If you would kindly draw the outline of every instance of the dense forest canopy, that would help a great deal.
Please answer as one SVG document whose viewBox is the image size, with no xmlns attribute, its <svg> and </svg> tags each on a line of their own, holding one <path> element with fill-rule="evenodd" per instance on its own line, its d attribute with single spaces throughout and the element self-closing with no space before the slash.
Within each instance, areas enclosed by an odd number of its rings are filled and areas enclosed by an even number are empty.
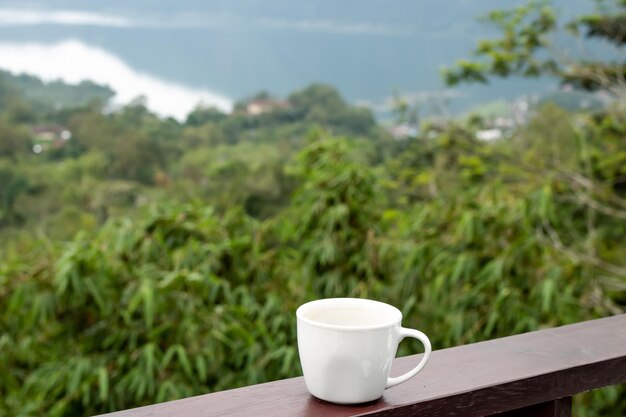
<svg viewBox="0 0 626 417">
<path fill-rule="evenodd" d="M 0 416 L 83 416 L 298 375 L 294 311 L 302 302 L 323 297 L 346 296 L 375 298 L 400 307 L 406 326 L 420 328 L 430 336 L 436 349 L 625 312 L 626 308 L 626 114 L 623 104 L 623 61 L 581 62 L 573 69 L 538 53 L 548 48 L 549 32 L 560 26 L 556 15 L 546 5 L 535 5 L 489 15 L 501 30 L 504 37 L 480 42 L 476 61 L 463 61 L 445 73 L 449 82 L 486 81 L 491 77 L 546 72 L 574 88 L 600 90 L 611 98 L 595 106 L 562 108 L 553 99 L 528 105 L 521 115 L 491 117 L 478 114 L 456 120 L 418 120 L 406 105 L 398 107 L 398 123 L 420 123 L 412 132 L 399 138 L 377 123 L 369 110 L 349 105 L 333 87 L 316 83 L 280 99 L 263 92 L 237 104 L 232 114 L 200 106 L 184 122 L 156 117 L 140 98 L 116 111 L 105 107 L 113 91 L 90 83 L 72 87 L 59 83 L 45 84 L 31 77 L 0 74 Z M 605 38 L 620 47 L 624 44 L 626 2 L 605 3 L 598 15 L 581 17 L 572 24 L 581 35 Z M 626 414 L 626 390 L 618 385 L 576 398 L 576 416 L 593 417 Z M 415 352 L 417 345 L 404 343 L 400 354 Z"/>
</svg>

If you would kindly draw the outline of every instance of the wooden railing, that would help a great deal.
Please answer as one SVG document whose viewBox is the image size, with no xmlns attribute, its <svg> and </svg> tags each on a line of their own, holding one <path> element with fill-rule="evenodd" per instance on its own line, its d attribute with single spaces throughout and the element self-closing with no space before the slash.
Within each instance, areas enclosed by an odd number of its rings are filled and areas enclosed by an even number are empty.
<svg viewBox="0 0 626 417">
<path fill-rule="evenodd" d="M 302 378 L 295 378 L 209 394 L 110 414 L 109 417 L 271 416 L 418 416 L 422 417 L 451 416 L 473 417 L 478 416 L 515 417 L 519 416 L 556 417 L 571 416 L 571 396 L 585 391 L 626 382 L 626 314 L 462 346 L 435 351 L 425 369 L 413 379 L 386 391 L 379 401 L 356 406 L 341 406 L 327 403 L 312 397 L 307 391 Z M 400 374 L 411 368 L 419 359 L 419 355 L 396 359 L 392 374 Z"/>
</svg>

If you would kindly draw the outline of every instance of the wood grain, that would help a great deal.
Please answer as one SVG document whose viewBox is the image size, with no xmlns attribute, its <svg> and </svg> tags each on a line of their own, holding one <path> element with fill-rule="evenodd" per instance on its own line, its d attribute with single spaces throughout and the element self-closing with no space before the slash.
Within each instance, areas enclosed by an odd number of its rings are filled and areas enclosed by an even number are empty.
<svg viewBox="0 0 626 417">
<path fill-rule="evenodd" d="M 475 417 L 492 415 L 544 403 L 554 402 L 561 410 L 556 416 L 567 415 L 567 404 L 555 400 L 600 387 L 626 382 L 626 314 L 462 346 L 435 351 L 425 369 L 411 380 L 388 390 L 379 401 L 355 406 L 339 406 L 316 399 L 307 392 L 302 378 L 296 378 L 225 391 L 109 414 L 108 417 L 143 417 L 264 416 L 418 416 L 423 417 L 452 416 Z M 419 361 L 420 355 L 396 359 L 391 375 L 397 375 L 407 371 Z"/>
</svg>

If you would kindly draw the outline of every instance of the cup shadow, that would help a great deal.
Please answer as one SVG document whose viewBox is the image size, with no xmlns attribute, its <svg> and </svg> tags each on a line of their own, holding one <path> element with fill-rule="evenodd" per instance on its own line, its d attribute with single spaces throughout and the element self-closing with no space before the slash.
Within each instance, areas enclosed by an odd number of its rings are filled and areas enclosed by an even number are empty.
<svg viewBox="0 0 626 417">
<path fill-rule="evenodd" d="M 339 415 L 346 415 L 346 413 L 364 412 L 384 408 L 388 405 L 392 405 L 385 400 L 384 395 L 378 399 L 364 403 L 352 404 L 338 404 L 326 401 L 309 394 L 308 399 L 304 408 L 305 415 L 322 415 L 326 416 Z"/>
</svg>

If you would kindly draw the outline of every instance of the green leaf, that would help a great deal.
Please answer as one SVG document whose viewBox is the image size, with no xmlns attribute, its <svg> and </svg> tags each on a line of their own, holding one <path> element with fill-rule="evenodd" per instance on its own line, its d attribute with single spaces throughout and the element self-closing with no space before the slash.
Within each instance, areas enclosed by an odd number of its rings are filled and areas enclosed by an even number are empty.
<svg viewBox="0 0 626 417">
<path fill-rule="evenodd" d="M 103 367 L 99 367 L 97 371 L 98 379 L 98 389 L 100 401 L 103 402 L 107 401 L 109 394 L 109 378 L 107 370 Z"/>
</svg>

